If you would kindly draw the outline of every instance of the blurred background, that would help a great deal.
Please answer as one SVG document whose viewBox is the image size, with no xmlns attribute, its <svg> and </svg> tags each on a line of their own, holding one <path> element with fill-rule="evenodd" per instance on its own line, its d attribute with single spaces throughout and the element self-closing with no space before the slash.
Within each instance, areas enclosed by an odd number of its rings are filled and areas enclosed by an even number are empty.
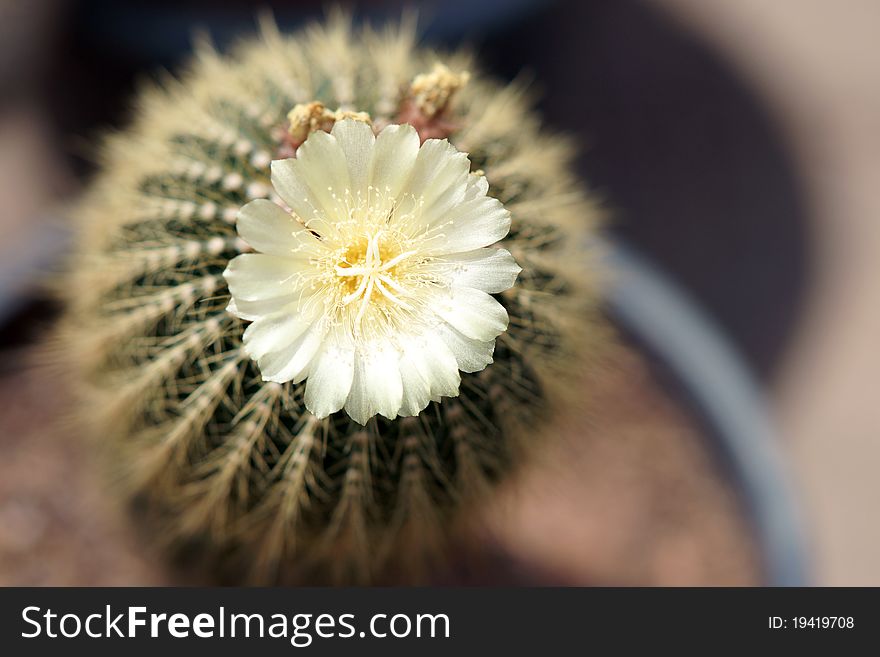
<svg viewBox="0 0 880 657">
<path fill-rule="evenodd" d="M 632 246 L 702 308 L 741 354 L 769 402 L 805 526 L 812 583 L 842 585 L 880 585 L 880 480 L 874 472 L 880 464 L 880 164 L 880 4 L 872 0 L 632 0 L 604 1 L 449 0 L 418 3 L 426 44 L 473 45 L 487 69 L 504 80 L 523 75 L 532 80 L 549 127 L 572 134 L 582 148 L 578 171 L 608 211 L 611 237 Z M 205 29 L 220 47 L 255 30 L 254 15 L 270 7 L 283 30 L 323 15 L 320 2 L 40 0 L 0 0 L 0 451 L 0 583 L 134 583 L 167 581 L 108 508 L 88 460 L 62 437 L 34 427 L 34 416 L 50 412 L 64 397 L 50 382 L 27 375 L 29 355 L 58 309 L 39 289 L 40 276 L 65 250 L 64 214 L 92 173 L 95 136 L 108 127 L 124 127 L 138 82 L 179 66 L 188 56 L 195 30 Z M 498 534 L 510 558 L 541 563 L 550 580 L 577 583 L 750 583 L 757 582 L 746 522 L 735 516 L 737 491 L 712 482 L 725 478 L 663 377 L 650 374 L 651 364 L 624 356 L 621 375 L 594 393 L 614 407 L 602 421 L 609 438 L 593 441 L 563 498 L 574 508 L 555 519 L 561 525 L 583 521 L 559 547 L 540 540 L 549 499 L 532 498 Z M 399 16 L 402 3 L 375 1 L 354 5 L 355 15 L 377 20 Z M 645 502 L 658 495 L 670 503 L 665 511 Z"/>
</svg>

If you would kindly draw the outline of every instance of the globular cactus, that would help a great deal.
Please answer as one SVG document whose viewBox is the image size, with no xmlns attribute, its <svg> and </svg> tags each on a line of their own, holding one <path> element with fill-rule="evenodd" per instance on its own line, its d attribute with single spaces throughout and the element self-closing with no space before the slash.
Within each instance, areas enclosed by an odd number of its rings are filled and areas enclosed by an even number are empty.
<svg viewBox="0 0 880 657">
<path fill-rule="evenodd" d="M 597 333 L 589 240 L 597 216 L 569 169 L 571 149 L 565 139 L 543 133 L 520 84 L 501 85 L 479 73 L 467 54 L 442 55 L 417 48 L 411 20 L 379 30 L 353 28 L 348 18 L 340 14 L 290 37 L 281 35 L 270 21 L 263 22 L 261 37 L 224 56 L 202 43 L 189 72 L 143 91 L 132 127 L 107 139 L 100 171 L 76 213 L 77 247 L 63 285 L 67 309 L 57 344 L 74 371 L 77 422 L 111 451 L 119 479 L 149 513 L 154 533 L 172 546 L 195 546 L 206 560 L 220 565 L 228 580 L 256 582 L 301 581 L 369 581 L 405 572 L 439 555 L 452 528 L 480 504 L 496 482 L 553 435 L 555 418 L 577 401 L 576 377 L 587 366 Z M 514 286 L 494 294 L 509 316 L 509 327 L 496 338 L 492 363 L 462 366 L 459 394 L 433 394 L 428 407 L 412 417 L 353 417 L 343 408 L 323 417 L 306 409 L 307 380 L 269 381 L 243 344 L 247 313 L 237 312 L 227 284 L 233 258 L 252 250 L 236 229 L 242 207 L 255 199 L 269 198 L 281 205 L 270 180 L 271 161 L 297 157 L 298 147 L 343 121 L 368 123 L 376 135 L 387 125 L 411 124 L 422 141 L 445 138 L 469 158 L 470 180 L 488 179 L 489 191 L 510 213 L 510 232 L 501 242 L 522 269 Z M 380 251 L 365 240 L 361 255 Z M 361 288 L 357 303 L 373 298 Z"/>
</svg>

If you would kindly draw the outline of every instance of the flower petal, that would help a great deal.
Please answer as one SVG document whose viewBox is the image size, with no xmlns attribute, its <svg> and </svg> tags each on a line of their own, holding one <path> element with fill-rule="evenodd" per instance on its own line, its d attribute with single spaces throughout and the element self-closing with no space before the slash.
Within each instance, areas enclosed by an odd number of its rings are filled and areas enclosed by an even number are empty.
<svg viewBox="0 0 880 657">
<path fill-rule="evenodd" d="M 341 148 L 347 163 L 351 192 L 356 198 L 358 194 L 365 195 L 369 182 L 370 168 L 373 152 L 373 146 L 376 140 L 371 127 L 365 122 L 352 119 L 345 119 L 334 124 L 331 134 L 336 140 Z"/>
<path fill-rule="evenodd" d="M 243 206 L 238 213 L 237 230 L 240 237 L 256 250 L 266 254 L 285 257 L 302 257 L 303 252 L 318 246 L 318 242 L 308 230 L 289 213 L 275 203 L 266 199 L 256 199 Z"/>
<path fill-rule="evenodd" d="M 278 351 L 269 352 L 257 360 L 259 365 L 263 380 L 281 383 L 289 381 L 297 383 L 307 376 L 311 364 L 318 350 L 321 346 L 326 330 L 322 322 L 315 322 L 298 338 L 286 347 Z"/>
<path fill-rule="evenodd" d="M 252 301 L 232 298 L 226 308 L 228 312 L 241 319 L 248 321 L 254 321 L 260 318 L 276 314 L 280 312 L 295 313 L 302 300 L 299 293 L 291 295 Z"/>
<path fill-rule="evenodd" d="M 331 220 L 347 219 L 347 213 L 341 202 L 351 186 L 345 154 L 339 143 L 333 135 L 320 130 L 312 133 L 297 151 L 297 156 L 293 163 L 297 176 L 306 184 L 325 212 L 325 218 Z"/>
<path fill-rule="evenodd" d="M 499 293 L 512 287 L 522 269 L 507 250 L 501 249 L 482 248 L 471 251 L 444 256 L 438 264 L 453 285 L 481 290 L 488 293 Z"/>
<path fill-rule="evenodd" d="M 354 376 L 351 389 L 344 408 L 352 419 L 363 425 L 378 412 L 389 419 L 394 419 L 400 411 L 403 393 L 402 382 L 399 367 L 399 356 L 397 350 L 385 340 L 372 342 L 360 347 L 355 356 Z"/>
<path fill-rule="evenodd" d="M 455 396 L 459 393 L 460 378 L 457 362 L 452 352 L 440 338 L 432 332 L 415 336 L 399 336 L 402 352 L 400 360 L 400 369 L 403 386 L 403 395 L 401 415 L 407 416 L 416 415 L 423 410 L 432 399 L 438 400 L 443 396 Z"/>
<path fill-rule="evenodd" d="M 349 344 L 341 343 L 338 339 L 332 338 L 325 343 L 315 359 L 307 380 L 304 400 L 307 409 L 318 418 L 323 418 L 341 409 L 344 405 L 351 389 L 354 375 L 354 347 Z"/>
<path fill-rule="evenodd" d="M 407 196 L 401 199 L 401 208 L 405 211 L 417 211 L 419 216 L 417 225 L 423 228 L 444 219 L 446 213 L 464 200 L 467 189 L 470 164 L 466 154 L 458 151 L 446 140 L 428 139 L 421 147 L 412 169 L 411 177 L 403 191 Z"/>
<path fill-rule="evenodd" d="M 271 180 L 273 187 L 281 198 L 298 216 L 307 227 L 323 235 L 331 229 L 325 219 L 325 214 L 321 203 L 298 173 L 295 157 L 282 160 L 272 160 L 271 165 Z"/>
<path fill-rule="evenodd" d="M 487 196 L 477 196 L 477 197 L 451 208 L 446 217 L 447 224 L 442 231 L 442 235 L 433 240 L 426 247 L 426 252 L 438 254 L 447 254 L 468 251 L 493 244 L 505 237 L 509 231 L 511 222 L 510 214 L 498 200 Z"/>
<path fill-rule="evenodd" d="M 334 136 L 322 131 L 314 131 L 298 150 L 296 158 L 271 161 L 271 181 L 282 200 L 301 218 L 307 227 L 325 237 L 337 234 L 335 222 L 346 219 L 348 214 L 344 201 L 350 192 L 351 185 L 344 153 Z"/>
<path fill-rule="evenodd" d="M 259 359 L 271 352 L 278 352 L 288 347 L 304 334 L 309 329 L 313 322 L 299 314 L 283 313 L 276 313 L 271 315 L 260 317 L 247 327 L 243 335 L 243 342 L 245 350 L 252 358 Z"/>
<path fill-rule="evenodd" d="M 306 261 L 261 254 L 240 254 L 229 261 L 223 274 L 232 296 L 237 300 L 247 301 L 276 298 L 296 294 L 300 288 L 303 275 L 311 274 L 311 268 Z"/>
<path fill-rule="evenodd" d="M 508 315 L 504 307 L 487 293 L 475 289 L 453 287 L 448 295 L 438 295 L 433 309 L 440 317 L 465 336 L 475 340 L 484 341 L 492 340 L 508 328 Z"/>
<path fill-rule="evenodd" d="M 405 357 L 401 357 L 400 370 L 403 391 L 400 412 L 401 417 L 417 416 L 428 404 L 432 398 L 429 385 L 414 364 Z"/>
<path fill-rule="evenodd" d="M 474 340 L 465 336 L 448 324 L 443 323 L 436 328 L 437 335 L 442 339 L 454 356 L 461 371 L 468 373 L 480 371 L 493 362 L 493 354 L 495 346 L 495 341 L 482 341 Z"/>
<path fill-rule="evenodd" d="M 383 129 L 378 136 L 374 145 L 370 169 L 370 184 L 393 199 L 398 197 L 404 185 L 410 178 L 413 166 L 419 154 L 420 141 L 417 132 L 411 125 L 390 125 Z"/>
</svg>

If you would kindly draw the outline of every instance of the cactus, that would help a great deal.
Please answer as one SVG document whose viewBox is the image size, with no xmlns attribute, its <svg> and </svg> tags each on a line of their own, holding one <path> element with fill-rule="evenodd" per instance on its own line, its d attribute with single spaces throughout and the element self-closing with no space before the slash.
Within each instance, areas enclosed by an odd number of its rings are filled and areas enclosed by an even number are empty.
<svg viewBox="0 0 880 657">
<path fill-rule="evenodd" d="M 553 436 L 555 419 L 577 402 L 576 377 L 589 363 L 599 324 L 593 315 L 594 279 L 588 242 L 597 215 L 569 169 L 572 150 L 566 139 L 542 132 L 522 84 L 501 85 L 479 72 L 468 54 L 441 54 L 417 48 L 413 20 L 377 29 L 353 27 L 348 16 L 337 14 L 292 36 L 281 35 L 271 21 L 263 21 L 260 38 L 243 43 L 226 57 L 200 42 L 192 66 L 178 79 L 165 79 L 141 92 L 131 128 L 107 138 L 98 175 L 76 211 L 77 246 L 63 284 L 67 308 L 57 343 L 74 377 L 76 419 L 109 453 L 126 495 L 142 503 L 156 536 L 170 547 L 194 549 L 228 581 L 265 582 L 326 581 L 365 583 L 397 573 L 411 581 L 425 564 L 442 557 L 449 535 L 498 483 Z M 326 130 L 343 116 L 370 120 L 377 131 L 386 124 L 411 123 L 422 138 L 447 138 L 488 180 L 491 192 L 511 213 L 511 231 L 502 242 L 523 269 L 515 286 L 495 296 L 509 314 L 509 327 L 496 341 L 493 363 L 481 371 L 461 375 L 460 395 L 433 402 L 417 416 L 354 422 L 343 410 L 321 419 L 304 408 L 304 382 L 267 382 L 241 345 L 245 323 L 226 310 L 231 298 L 223 274 L 230 260 L 249 249 L 235 231 L 239 209 L 253 199 L 272 197 L 270 161 L 293 156 L 312 130 Z"/>
</svg>

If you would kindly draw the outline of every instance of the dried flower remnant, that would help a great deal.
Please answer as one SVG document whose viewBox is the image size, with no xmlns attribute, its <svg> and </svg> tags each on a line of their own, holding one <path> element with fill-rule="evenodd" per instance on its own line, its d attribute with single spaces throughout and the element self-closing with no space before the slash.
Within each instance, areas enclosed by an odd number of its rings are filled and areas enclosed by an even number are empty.
<svg viewBox="0 0 880 657">
<path fill-rule="evenodd" d="M 292 141 L 298 145 L 304 141 L 310 133 L 319 130 L 329 131 L 336 122 L 345 119 L 351 119 L 370 123 L 370 117 L 368 113 L 350 111 L 339 109 L 332 111 L 327 108 L 320 101 L 313 101 L 308 103 L 298 104 L 286 115 L 289 123 L 288 132 Z"/>
<path fill-rule="evenodd" d="M 454 95 L 467 84 L 471 77 L 469 71 L 454 72 L 438 61 L 430 72 L 417 74 L 412 81 L 400 107 L 399 118 L 400 123 L 408 123 L 414 126 L 423 140 L 431 138 L 444 138 L 449 136 L 459 127 L 449 116 L 449 108 Z"/>
<path fill-rule="evenodd" d="M 409 94 L 416 108 L 423 113 L 425 117 L 432 118 L 446 109 L 454 93 L 464 86 L 470 80 L 470 73 L 466 71 L 455 73 L 442 63 L 436 63 L 430 73 L 423 73 L 416 76 L 410 86 Z"/>
</svg>

